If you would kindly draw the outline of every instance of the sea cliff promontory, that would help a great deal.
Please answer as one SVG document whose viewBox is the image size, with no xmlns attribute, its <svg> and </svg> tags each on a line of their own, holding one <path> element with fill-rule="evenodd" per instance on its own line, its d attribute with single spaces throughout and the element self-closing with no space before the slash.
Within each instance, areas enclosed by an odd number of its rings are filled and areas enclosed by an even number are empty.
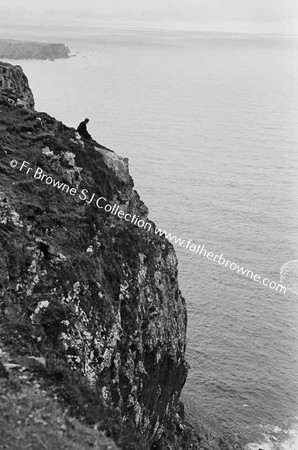
<svg viewBox="0 0 298 450">
<path fill-rule="evenodd" d="M 0 316 L 0 397 L 4 414 L 0 414 L 0 441 L 5 443 L 6 449 L 35 448 L 79 448 L 143 450 L 156 449 L 180 450 L 184 449 L 229 450 L 242 448 L 235 434 L 223 432 L 215 425 L 196 420 L 185 409 L 180 397 L 188 373 L 188 365 L 185 359 L 187 316 L 185 301 L 179 289 L 177 278 L 177 258 L 172 244 L 154 233 L 154 223 L 148 218 L 148 209 L 139 197 L 129 172 L 128 160 L 92 140 L 82 141 L 75 131 L 46 113 L 34 111 L 34 99 L 25 75 L 20 67 L 0 63 Z M 123 216 L 136 217 L 137 221 L 124 220 Z M 149 223 L 151 227 L 144 228 L 140 223 Z"/>
<path fill-rule="evenodd" d="M 51 60 L 64 58 L 68 58 L 70 52 L 68 48 L 65 44 L 59 43 L 50 43 L 44 42 L 26 41 L 6 39 L 0 39 L 0 58 L 17 60 L 18 59 L 51 59 Z"/>
</svg>

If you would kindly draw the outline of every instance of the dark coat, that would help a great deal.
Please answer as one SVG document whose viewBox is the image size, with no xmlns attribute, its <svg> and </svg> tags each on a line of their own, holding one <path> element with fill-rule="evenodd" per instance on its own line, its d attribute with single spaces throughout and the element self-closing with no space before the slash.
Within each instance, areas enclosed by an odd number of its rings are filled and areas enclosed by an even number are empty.
<svg viewBox="0 0 298 450">
<path fill-rule="evenodd" d="M 85 121 L 84 121 L 80 123 L 77 129 L 77 131 L 83 139 L 84 138 L 91 139 L 91 135 L 88 133 L 86 123 Z"/>
</svg>

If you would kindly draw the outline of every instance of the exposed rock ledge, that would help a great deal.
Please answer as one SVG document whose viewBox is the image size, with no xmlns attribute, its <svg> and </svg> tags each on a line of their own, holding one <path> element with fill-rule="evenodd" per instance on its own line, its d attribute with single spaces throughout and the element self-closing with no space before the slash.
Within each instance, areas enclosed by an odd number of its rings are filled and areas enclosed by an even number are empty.
<svg viewBox="0 0 298 450">
<path fill-rule="evenodd" d="M 70 413 L 90 424 L 108 432 L 123 450 L 180 450 L 184 449 L 229 450 L 242 448 L 236 436 L 222 432 L 216 425 L 193 424 L 179 398 L 187 376 L 187 364 L 185 360 L 186 332 L 186 307 L 177 282 L 177 259 L 172 244 L 154 233 L 154 226 L 148 231 L 105 211 L 89 200 L 91 196 L 102 197 L 125 212 L 148 222 L 148 210 L 135 190 L 129 172 L 128 161 L 91 140 L 84 143 L 78 138 L 74 129 L 67 127 L 45 113 L 37 113 L 33 108 L 34 102 L 27 80 L 20 67 L 0 63 L 2 82 L 0 90 L 0 391 L 2 377 L 12 377 L 19 372 L 21 381 L 30 370 L 32 359 L 43 363 L 33 371 L 45 390 L 50 384 L 65 403 Z M 53 180 L 74 188 L 75 195 L 53 186 Z M 35 173 L 38 168 L 49 177 L 42 181 Z M 1 349 L 11 356 L 1 365 Z M 83 189 L 88 189 L 88 200 L 79 195 Z M 23 449 L 31 443 L 22 442 Z M 80 445 L 69 448 L 86 448 Z M 2 434 L 7 428 L 2 424 Z"/>
<path fill-rule="evenodd" d="M 29 41 L 24 41 L 5 39 L 0 39 L 0 58 L 11 59 L 15 60 L 20 59 L 55 59 L 68 58 L 70 51 L 64 44 L 60 43 L 52 43 Z"/>
</svg>

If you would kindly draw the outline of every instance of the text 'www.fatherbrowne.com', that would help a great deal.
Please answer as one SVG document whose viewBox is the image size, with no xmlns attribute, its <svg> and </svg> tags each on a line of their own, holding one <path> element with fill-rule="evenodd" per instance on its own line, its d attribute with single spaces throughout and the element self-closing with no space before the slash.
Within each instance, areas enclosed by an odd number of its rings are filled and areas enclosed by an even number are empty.
<svg viewBox="0 0 298 450">
<path fill-rule="evenodd" d="M 114 215 L 143 229 L 150 233 L 152 228 L 152 224 L 126 212 L 121 209 L 120 205 L 112 204 L 105 198 L 101 196 L 96 196 L 95 193 L 89 193 L 87 189 L 78 190 L 50 176 L 39 167 L 34 168 L 30 166 L 30 162 L 24 161 L 21 163 L 12 158 L 9 165 L 14 169 L 18 169 L 21 173 L 22 171 L 47 185 L 51 185 L 61 191 L 74 197 L 77 196 L 83 201 L 89 204 L 93 203 L 97 208 Z M 193 243 L 191 239 L 187 241 L 177 237 L 166 231 L 156 228 L 154 231 L 156 235 L 163 236 L 171 242 L 181 247 L 215 262 L 222 266 L 228 267 L 231 271 L 235 271 L 241 275 L 278 292 L 285 294 L 287 290 L 285 286 L 269 280 L 268 278 L 263 278 L 258 274 L 235 263 L 227 259 L 221 254 L 219 255 L 207 250 L 204 245 L 197 245 Z"/>
<path fill-rule="evenodd" d="M 270 279 L 261 277 L 262 276 L 258 274 L 225 258 L 222 253 L 219 255 L 207 250 L 204 245 L 197 245 L 193 243 L 191 238 L 187 241 L 176 236 L 164 230 L 159 229 L 155 227 L 155 235 L 163 236 L 170 241 L 170 242 L 201 256 L 205 257 L 209 260 L 216 262 L 221 266 L 227 267 L 232 271 L 237 273 L 244 277 L 251 279 L 257 283 L 265 286 L 280 293 L 285 294 L 287 290 L 286 287 Z"/>
</svg>

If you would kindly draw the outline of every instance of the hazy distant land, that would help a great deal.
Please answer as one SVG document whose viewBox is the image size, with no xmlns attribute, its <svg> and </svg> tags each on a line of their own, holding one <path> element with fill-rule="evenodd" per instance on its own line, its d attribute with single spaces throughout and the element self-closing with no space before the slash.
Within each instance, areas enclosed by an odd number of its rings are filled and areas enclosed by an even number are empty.
<svg viewBox="0 0 298 450">
<path fill-rule="evenodd" d="M 49 43 L 45 42 L 25 41 L 5 39 L 0 39 L 0 58 L 4 58 L 16 60 L 19 59 L 55 59 L 68 58 L 70 52 L 68 48 L 65 44 L 59 43 Z"/>
</svg>

